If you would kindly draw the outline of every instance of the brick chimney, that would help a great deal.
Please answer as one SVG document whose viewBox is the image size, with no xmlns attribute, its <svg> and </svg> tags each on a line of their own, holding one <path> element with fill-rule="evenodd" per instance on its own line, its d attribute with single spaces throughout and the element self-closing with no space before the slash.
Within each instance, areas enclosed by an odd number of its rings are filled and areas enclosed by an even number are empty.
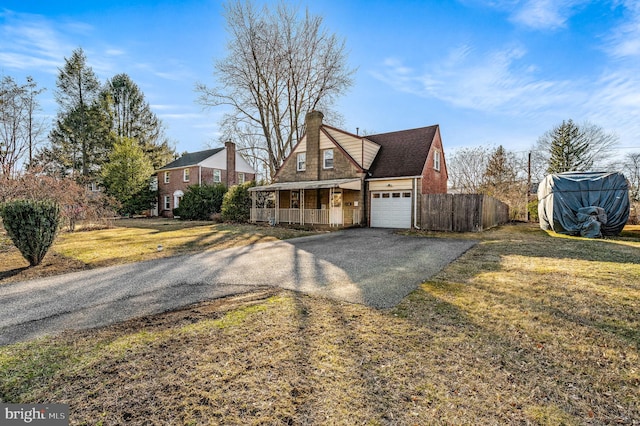
<svg viewBox="0 0 640 426">
<path fill-rule="evenodd" d="M 320 129 L 323 119 L 323 114 L 319 111 L 312 111 L 307 113 L 305 119 L 307 152 L 306 150 L 306 169 L 308 180 L 319 180 L 321 167 L 320 148 Z"/>
<path fill-rule="evenodd" d="M 236 174 L 236 148 L 234 143 L 230 140 L 225 142 L 226 160 L 226 183 L 227 187 L 231 187 L 237 183 Z"/>
</svg>

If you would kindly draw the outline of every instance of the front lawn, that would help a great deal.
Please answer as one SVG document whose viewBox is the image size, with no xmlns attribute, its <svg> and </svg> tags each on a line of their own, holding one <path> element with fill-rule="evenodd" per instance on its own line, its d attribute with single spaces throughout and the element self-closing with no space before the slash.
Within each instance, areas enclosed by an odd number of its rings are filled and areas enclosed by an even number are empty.
<svg viewBox="0 0 640 426">
<path fill-rule="evenodd" d="M 608 240 L 589 240 L 544 233 L 531 224 L 501 227 L 481 234 L 436 236 L 481 239 L 480 243 L 392 309 L 379 310 L 281 290 L 269 290 L 210 302 L 101 329 L 76 332 L 0 348 L 0 398 L 6 402 L 45 401 L 70 404 L 72 424 L 354 424 L 385 425 L 468 424 L 628 424 L 640 424 L 640 230 L 630 228 L 622 237 Z"/>
<path fill-rule="evenodd" d="M 211 222 L 184 221 L 157 218 L 153 219 L 124 219 L 114 221 L 113 227 L 107 229 L 73 232 L 61 232 L 53 246 L 41 265 L 28 269 L 28 262 L 23 258 L 0 227 L 0 284 L 79 270 L 83 269 L 151 259 L 208 250 L 216 250 L 313 234 L 319 231 L 306 231 L 283 228 L 242 224 L 218 224 Z"/>
</svg>

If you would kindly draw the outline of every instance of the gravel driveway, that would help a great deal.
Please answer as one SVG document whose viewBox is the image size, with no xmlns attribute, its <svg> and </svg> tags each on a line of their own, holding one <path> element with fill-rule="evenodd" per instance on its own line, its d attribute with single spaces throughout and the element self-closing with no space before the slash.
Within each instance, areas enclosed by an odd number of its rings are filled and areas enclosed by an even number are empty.
<svg viewBox="0 0 640 426">
<path fill-rule="evenodd" d="M 162 312 L 206 300 L 249 291 L 266 286 L 275 286 L 379 308 L 393 307 L 422 282 L 435 274 L 474 245 L 474 241 L 424 238 L 398 235 L 389 230 L 365 228 L 344 230 L 326 234 L 224 250 L 109 267 L 23 282 L 0 285 L 0 346 L 67 329 L 91 328 L 115 323 L 134 317 Z"/>
</svg>

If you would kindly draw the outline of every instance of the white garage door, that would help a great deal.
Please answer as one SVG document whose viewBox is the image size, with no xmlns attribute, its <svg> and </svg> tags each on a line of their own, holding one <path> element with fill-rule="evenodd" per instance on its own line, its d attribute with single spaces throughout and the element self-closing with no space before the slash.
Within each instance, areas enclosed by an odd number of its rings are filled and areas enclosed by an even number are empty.
<svg viewBox="0 0 640 426">
<path fill-rule="evenodd" d="M 411 228 L 411 210 L 412 206 L 411 199 L 412 193 L 409 191 L 386 191 L 382 192 L 372 192 L 371 197 L 371 227 L 398 228 Z"/>
</svg>

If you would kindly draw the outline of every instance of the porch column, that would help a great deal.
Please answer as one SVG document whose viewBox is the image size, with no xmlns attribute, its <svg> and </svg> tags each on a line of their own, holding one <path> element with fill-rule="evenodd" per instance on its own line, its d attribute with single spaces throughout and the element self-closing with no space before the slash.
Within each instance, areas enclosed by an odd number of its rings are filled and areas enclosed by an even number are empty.
<svg viewBox="0 0 640 426">
<path fill-rule="evenodd" d="M 255 191 L 252 191 L 251 194 L 252 204 L 250 217 L 250 221 L 252 222 L 256 222 L 256 217 L 257 213 L 256 209 L 257 203 L 257 199 L 256 201 L 257 196 Z"/>
<path fill-rule="evenodd" d="M 304 225 L 304 220 L 305 204 L 304 202 L 305 198 L 305 194 L 304 189 L 301 189 L 300 192 L 300 224 L 303 225 Z"/>
<path fill-rule="evenodd" d="M 275 212 L 274 214 L 275 224 L 278 224 L 279 222 L 279 190 L 276 190 L 275 193 Z"/>
<path fill-rule="evenodd" d="M 329 188 L 329 201 L 328 205 L 329 213 L 329 225 L 330 227 L 334 226 L 333 213 L 333 187 Z"/>
</svg>

